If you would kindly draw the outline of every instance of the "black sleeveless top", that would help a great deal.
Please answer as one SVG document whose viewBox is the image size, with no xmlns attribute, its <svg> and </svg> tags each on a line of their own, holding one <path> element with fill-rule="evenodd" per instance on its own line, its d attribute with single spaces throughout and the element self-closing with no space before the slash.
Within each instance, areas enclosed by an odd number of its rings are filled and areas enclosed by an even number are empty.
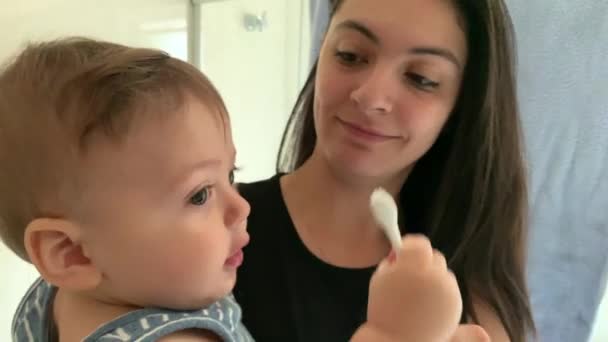
<svg viewBox="0 0 608 342">
<path fill-rule="evenodd" d="M 354 332 L 364 321 L 366 317 L 369 282 L 375 267 L 356 269 L 341 268 L 325 263 L 310 252 L 300 239 L 288 212 L 281 192 L 279 180 L 280 174 L 269 179 L 255 183 L 239 185 L 239 189 L 242 195 L 251 205 L 251 212 L 248 222 L 248 230 L 251 237 L 250 243 L 244 250 L 244 263 L 239 269 L 234 295 L 243 309 L 243 322 L 256 340 L 260 342 L 280 341 L 285 342 L 336 342 L 349 341 Z"/>
</svg>

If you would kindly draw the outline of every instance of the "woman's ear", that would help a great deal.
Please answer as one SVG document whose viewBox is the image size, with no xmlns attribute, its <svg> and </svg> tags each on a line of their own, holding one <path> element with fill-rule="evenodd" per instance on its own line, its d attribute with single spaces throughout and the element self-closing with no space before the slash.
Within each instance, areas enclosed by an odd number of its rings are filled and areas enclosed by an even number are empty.
<svg viewBox="0 0 608 342">
<path fill-rule="evenodd" d="M 97 287 L 102 280 L 102 272 L 93 264 L 84 251 L 81 243 L 82 227 L 68 220 L 51 218 L 39 218 L 34 220 L 26 227 L 24 241 L 29 258 L 44 279 L 55 286 L 74 291 L 84 291 L 91 290 Z"/>
</svg>

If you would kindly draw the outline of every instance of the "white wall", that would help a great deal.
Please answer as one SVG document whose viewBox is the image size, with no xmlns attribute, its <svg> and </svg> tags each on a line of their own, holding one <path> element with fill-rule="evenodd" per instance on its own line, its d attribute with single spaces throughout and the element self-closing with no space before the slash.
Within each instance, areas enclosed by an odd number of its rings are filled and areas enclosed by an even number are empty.
<svg viewBox="0 0 608 342">
<path fill-rule="evenodd" d="M 128 0 L 124 1 L 116 0 L 95 1 L 91 0 L 47 0 L 43 1 L 31 0 L 0 0 L 0 27 L 3 33 L 0 42 L 0 60 L 14 53 L 28 40 L 48 39 L 66 35 L 79 35 L 110 40 L 120 43 L 132 45 L 162 48 L 184 60 L 187 55 L 185 28 L 186 18 L 186 2 L 179 0 Z M 154 31 L 154 27 L 161 25 L 175 27 L 177 22 L 181 22 L 181 29 L 177 29 L 174 34 Z"/>
<path fill-rule="evenodd" d="M 251 181 L 272 175 L 283 128 L 285 124 L 301 83 L 301 70 L 307 70 L 308 60 L 307 36 L 308 29 L 302 21 L 303 16 L 308 17 L 306 1 L 286 0 L 234 0 L 210 3 L 203 6 L 201 10 L 201 67 L 216 85 L 224 98 L 232 119 L 234 140 L 237 147 L 237 163 L 241 170 L 237 176 L 237 181 Z M 244 13 L 260 14 L 264 9 L 267 13 L 267 28 L 262 32 L 247 32 L 243 24 Z"/>
<path fill-rule="evenodd" d="M 202 69 L 216 85 L 223 96 L 231 113 L 235 142 L 238 152 L 237 163 L 245 170 L 237 176 L 239 181 L 249 181 L 263 178 L 272 175 L 281 133 L 300 84 L 303 70 L 307 69 L 308 48 L 302 50 L 302 45 L 308 44 L 307 29 L 301 19 L 308 14 L 307 0 L 227 0 L 203 5 L 201 9 L 202 27 Z M 188 55 L 186 27 L 186 0 L 0 0 L 0 62 L 15 54 L 26 41 L 53 38 L 66 35 L 81 35 L 130 45 L 160 48 L 179 58 L 186 60 Z M 0 243 L 0 323 L 0 341 L 9 341 L 12 315 L 22 295 L 37 275 L 32 266 L 18 259 Z M 268 26 L 263 32 L 247 32 L 242 24 L 243 15 L 248 12 L 258 13 L 267 10 Z"/>
</svg>

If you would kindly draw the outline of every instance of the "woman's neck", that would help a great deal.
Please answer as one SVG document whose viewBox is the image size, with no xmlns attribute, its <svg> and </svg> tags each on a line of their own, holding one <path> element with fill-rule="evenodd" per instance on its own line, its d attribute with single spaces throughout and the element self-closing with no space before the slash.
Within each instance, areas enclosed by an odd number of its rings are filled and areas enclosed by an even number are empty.
<svg viewBox="0 0 608 342">
<path fill-rule="evenodd" d="M 328 263 L 348 267 L 369 266 L 379 262 L 389 250 L 389 245 L 383 233 L 373 219 L 369 205 L 370 195 L 376 187 L 381 186 L 394 194 L 398 193 L 403 182 L 387 179 L 356 177 L 345 177 L 330 169 L 328 165 L 313 155 L 307 162 L 294 172 L 282 178 L 281 184 L 286 203 L 299 235 L 309 250 Z"/>
<path fill-rule="evenodd" d="M 299 198 L 309 206 L 316 207 L 320 215 L 334 223 L 355 227 L 359 225 L 368 226 L 373 223 L 369 206 L 370 196 L 374 189 L 381 186 L 397 198 L 404 181 L 405 176 L 401 175 L 392 177 L 369 177 L 349 175 L 331 169 L 327 163 L 314 154 L 303 165 L 291 174 L 287 176 L 285 181 L 288 186 L 297 189 Z"/>
</svg>

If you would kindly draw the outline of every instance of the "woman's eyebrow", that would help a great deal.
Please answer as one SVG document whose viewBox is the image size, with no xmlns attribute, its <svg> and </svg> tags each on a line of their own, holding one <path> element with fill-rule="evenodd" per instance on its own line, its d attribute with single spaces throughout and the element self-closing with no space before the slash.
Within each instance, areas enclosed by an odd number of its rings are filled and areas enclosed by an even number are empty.
<svg viewBox="0 0 608 342">
<path fill-rule="evenodd" d="M 406 52 L 417 55 L 430 55 L 442 58 L 452 63 L 458 70 L 462 70 L 462 64 L 455 55 L 450 50 L 443 48 L 426 46 L 412 47 Z M 371 30 L 363 24 L 354 20 L 345 20 L 337 25 L 335 29 L 344 30 L 353 30 L 358 32 L 367 38 L 378 46 L 381 42 L 380 38 Z"/>
</svg>

